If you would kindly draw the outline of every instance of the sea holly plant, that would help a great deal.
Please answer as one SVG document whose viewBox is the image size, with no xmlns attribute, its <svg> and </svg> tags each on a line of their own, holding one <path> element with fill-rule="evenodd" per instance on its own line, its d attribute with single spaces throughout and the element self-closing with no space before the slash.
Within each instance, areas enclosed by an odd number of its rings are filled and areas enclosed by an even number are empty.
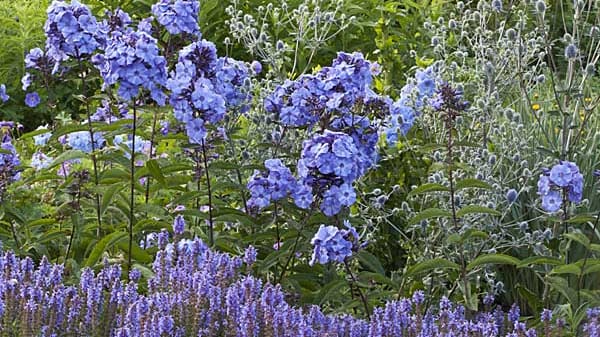
<svg viewBox="0 0 600 337">
<path fill-rule="evenodd" d="M 580 268 L 586 256 L 594 257 L 595 253 L 582 248 L 573 237 L 598 238 L 594 227 L 597 198 L 592 197 L 591 174 L 596 167 L 597 139 L 594 112 L 598 106 L 589 91 L 596 83 L 598 21 L 596 16 L 590 15 L 592 2 L 580 1 L 570 3 L 566 6 L 543 1 L 523 2 L 481 1 L 475 6 L 460 2 L 444 16 L 424 24 L 432 33 L 431 46 L 445 77 L 461 83 L 473 105 L 457 120 L 455 126 L 461 143 L 455 152 L 457 175 L 484 182 L 488 186 L 459 192 L 453 203 L 458 205 L 471 204 L 473 199 L 480 205 L 500 212 L 500 216 L 471 218 L 470 227 L 484 233 L 496 245 L 484 247 L 481 253 L 510 255 L 522 261 L 505 261 L 501 268 L 510 272 L 496 273 L 492 268 L 483 268 L 482 278 L 489 282 L 488 287 L 507 302 L 519 299 L 526 310 L 534 311 L 553 301 L 579 303 L 575 298 L 581 273 L 568 262 L 577 261 Z M 438 184 L 447 187 L 447 176 L 437 168 L 444 160 L 444 152 L 437 147 L 432 157 L 434 164 L 427 185 L 413 190 L 427 202 L 447 193 Z M 424 114 L 424 129 L 440 144 L 445 135 L 443 121 Z M 448 216 L 449 204 L 429 213 L 431 218 Z M 553 22 L 566 22 L 562 30 L 554 29 Z M 415 216 L 415 229 L 426 226 Z M 594 304 L 595 295 L 588 294 L 587 300 Z M 583 317 L 583 306 L 573 315 Z M 518 292 L 501 290 L 517 288 Z"/>
</svg>

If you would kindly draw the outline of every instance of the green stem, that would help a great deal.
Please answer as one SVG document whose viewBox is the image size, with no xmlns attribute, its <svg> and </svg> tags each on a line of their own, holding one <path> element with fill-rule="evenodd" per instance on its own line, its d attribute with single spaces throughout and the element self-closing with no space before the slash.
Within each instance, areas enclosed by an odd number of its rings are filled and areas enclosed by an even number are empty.
<svg viewBox="0 0 600 337">
<path fill-rule="evenodd" d="M 212 210 L 213 206 L 212 201 L 212 195 L 210 179 L 209 171 L 208 166 L 207 152 L 204 140 L 203 139 L 201 143 L 203 159 L 207 186 L 209 209 L 209 241 L 211 248 L 214 244 L 214 234 L 213 217 Z"/>
<path fill-rule="evenodd" d="M 135 188 L 135 144 L 137 117 L 136 103 L 134 98 L 133 103 L 133 112 L 132 135 L 131 154 L 130 167 L 131 173 L 130 186 L 131 190 L 130 197 L 130 217 L 129 226 L 128 261 L 128 270 L 131 270 L 132 264 L 132 257 L 133 235 L 133 227 L 135 220 L 134 208 Z"/>
<path fill-rule="evenodd" d="M 365 309 L 365 312 L 368 320 L 370 320 L 370 312 L 367 299 L 365 295 L 358 284 L 358 282 L 355 276 L 351 270 L 349 265 L 347 261 L 345 259 L 344 264 L 346 270 L 350 276 L 349 284 L 352 289 L 352 284 L 356 284 L 356 288 L 358 292 Z"/>
<path fill-rule="evenodd" d="M 156 111 L 155 111 L 153 115 L 153 119 L 151 135 L 150 142 L 150 148 L 149 152 L 148 159 L 153 159 L 154 145 L 156 133 L 157 115 L 158 115 Z M 149 175 L 146 179 L 145 194 L 145 204 L 147 205 L 149 200 L 150 184 L 151 178 Z"/>
<path fill-rule="evenodd" d="M 82 81 L 82 91 L 84 95 L 85 103 L 86 107 L 88 130 L 90 135 L 91 147 L 92 148 L 91 155 L 91 159 L 93 164 L 94 178 L 95 188 L 94 195 L 95 193 L 96 214 L 98 225 L 96 235 L 99 238 L 101 235 L 102 222 L 101 220 L 100 197 L 98 190 L 99 181 L 98 172 L 98 165 L 96 156 L 95 151 L 96 151 L 96 147 L 91 117 L 91 111 L 90 107 L 89 100 L 85 95 L 87 90 L 86 77 L 84 74 L 84 70 L 81 58 L 77 57 L 80 70 L 80 77 Z"/>
<path fill-rule="evenodd" d="M 589 258 L 591 250 L 588 248 L 587 250 L 586 248 L 586 253 L 582 264 L 581 271 L 580 276 L 579 274 L 578 287 L 577 293 L 578 301 L 578 305 L 580 304 L 580 300 L 581 290 L 583 288 L 584 274 L 585 269 L 587 261 Z M 593 238 L 597 228 L 600 218 L 600 212 L 597 213 L 596 220 L 595 220 L 592 232 L 592 238 Z M 591 239 L 590 242 L 591 244 Z"/>
</svg>

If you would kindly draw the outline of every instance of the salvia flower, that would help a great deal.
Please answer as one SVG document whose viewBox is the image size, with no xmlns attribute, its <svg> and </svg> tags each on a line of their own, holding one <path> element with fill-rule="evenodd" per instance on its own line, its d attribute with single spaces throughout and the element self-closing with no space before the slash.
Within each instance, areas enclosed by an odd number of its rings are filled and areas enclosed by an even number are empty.
<svg viewBox="0 0 600 337">
<path fill-rule="evenodd" d="M 301 309 L 287 303 L 281 287 L 263 282 L 255 277 L 242 274 L 243 258 L 212 251 L 199 239 L 184 240 L 175 245 L 166 242 L 157 252 L 146 287 L 139 286 L 140 273 L 134 270 L 124 280 L 120 266 L 111 266 L 106 261 L 96 274 L 90 267 L 82 269 L 79 283 L 66 282 L 64 266 L 51 264 L 44 258 L 37 267 L 30 258 L 20 258 L 10 251 L 0 255 L 0 290 L 3 300 L 0 306 L 0 320 L 12 323 L 3 327 L 8 332 L 19 333 L 23 327 L 33 336 L 94 335 L 100 325 L 111 336 L 218 336 L 226 329 L 228 336 L 299 336 L 306 337 L 325 336 L 378 337 L 415 335 L 417 330 L 421 336 L 450 336 L 535 336 L 519 319 L 520 314 L 513 308 L 509 315 L 510 328 L 505 330 L 506 313 L 498 309 L 492 314 L 483 313 L 472 320 L 466 318 L 464 308 L 444 298 L 436 309 L 423 314 L 424 293 L 418 290 L 412 297 L 388 302 L 382 307 L 374 307 L 371 322 L 345 315 L 324 314 L 318 306 Z M 313 240 L 324 248 L 316 260 L 338 263 L 349 256 L 354 248 L 354 235 L 348 231 L 323 227 Z M 590 308 L 582 330 L 582 337 L 596 336 L 600 325 L 600 309 Z"/>
<path fill-rule="evenodd" d="M 173 225 L 173 231 L 175 235 L 180 235 L 184 233 L 186 223 L 185 220 L 182 215 L 177 215 L 174 220 Z"/>
</svg>

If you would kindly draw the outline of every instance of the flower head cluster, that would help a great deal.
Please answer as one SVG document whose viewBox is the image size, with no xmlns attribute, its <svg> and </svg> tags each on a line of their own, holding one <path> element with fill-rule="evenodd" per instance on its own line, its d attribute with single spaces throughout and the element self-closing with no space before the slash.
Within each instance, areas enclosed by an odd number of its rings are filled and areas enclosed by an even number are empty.
<svg viewBox="0 0 600 337">
<path fill-rule="evenodd" d="M 416 117 L 420 115 L 428 100 L 433 99 L 439 80 L 439 76 L 436 71 L 434 65 L 422 70 L 417 70 L 414 78 L 401 89 L 399 99 L 390 105 L 390 116 L 387 122 L 388 126 L 385 132 L 387 140 L 389 144 L 395 144 L 399 135 L 405 135 L 412 127 Z"/>
<path fill-rule="evenodd" d="M 93 62 L 99 70 L 106 84 L 110 85 L 119 84 L 118 95 L 125 100 L 131 100 L 137 97 L 141 88 L 149 90 L 153 100 L 163 106 L 167 97 L 162 90 L 167 78 L 166 59 L 159 55 L 157 40 L 147 32 L 140 29 L 136 31 L 130 29 L 124 32 L 118 31 L 113 32 L 107 43 L 104 54 L 96 54 L 93 58 Z"/>
<path fill-rule="evenodd" d="M 79 131 L 68 134 L 66 141 L 69 146 L 74 149 L 82 151 L 86 153 L 90 153 L 95 149 L 99 149 L 103 147 L 105 143 L 105 139 L 103 138 L 103 134 L 99 132 L 94 132 L 94 146 L 92 146 L 92 141 L 90 136 L 90 132 L 86 131 Z"/>
<path fill-rule="evenodd" d="M 91 115 L 91 120 L 95 122 L 105 122 L 109 124 L 113 123 L 123 118 L 133 118 L 129 115 L 129 111 L 127 103 L 120 102 L 116 107 L 116 115 L 113 111 L 113 108 L 108 100 L 103 100 L 102 105 L 97 108 L 95 113 Z"/>
<path fill-rule="evenodd" d="M 33 137 L 35 146 L 45 146 L 49 140 L 51 138 L 52 134 L 48 129 L 48 128 L 47 124 L 46 126 L 40 126 L 35 130 L 47 130 L 49 131 L 47 132 L 39 134 Z"/>
<path fill-rule="evenodd" d="M 250 99 L 249 90 L 248 72 L 247 68 L 243 63 L 227 58 L 217 58 L 215 45 L 211 42 L 204 40 L 193 43 L 182 49 L 179 54 L 178 62 L 167 83 L 167 87 L 171 90 L 170 103 L 174 109 L 174 114 L 177 120 L 186 124 L 187 134 L 191 143 L 201 144 L 207 135 L 205 124 L 214 124 L 223 120 L 227 109 L 238 108 L 243 112 L 248 109 L 247 105 Z"/>
<path fill-rule="evenodd" d="M 156 18 L 160 24 L 164 26 L 170 34 L 188 33 L 200 37 L 200 30 L 198 24 L 198 14 L 200 6 L 199 1 L 195 0 L 160 0 L 156 4 L 152 5 L 152 13 Z"/>
<path fill-rule="evenodd" d="M 350 206 L 356 201 L 356 194 L 351 184 L 364 173 L 369 164 L 356 146 L 353 138 L 344 133 L 326 130 L 323 134 L 317 134 L 303 143 L 303 148 L 297 168 L 299 184 L 310 188 L 322 199 L 320 207 L 325 215 L 332 216 L 338 213 L 343 206 Z"/>
<path fill-rule="evenodd" d="M 578 167 L 575 163 L 567 161 L 561 161 L 560 163 L 553 166 L 550 170 L 546 170 L 541 174 L 537 184 L 538 188 L 538 193 L 542 198 L 542 208 L 549 212 L 555 212 L 559 210 L 562 205 L 562 198 L 561 191 L 565 193 L 568 201 L 577 203 L 582 200 L 583 188 L 583 176 L 580 172 Z"/>
<path fill-rule="evenodd" d="M 44 72 L 48 72 L 55 67 L 54 66 L 58 64 L 56 60 L 49 58 L 47 54 L 45 54 L 43 50 L 39 48 L 35 48 L 30 50 L 28 54 L 25 57 L 25 69 L 34 69 L 39 70 Z M 31 74 L 26 73 L 24 77 L 22 78 L 23 90 L 26 90 L 31 83 Z"/>
<path fill-rule="evenodd" d="M 347 219 L 344 223 L 347 229 L 340 230 L 339 228 L 329 225 L 330 226 L 321 225 L 319 229 L 311 241 L 311 243 L 314 247 L 312 259 L 309 264 L 312 265 L 316 262 L 320 264 L 325 264 L 332 262 L 342 263 L 351 256 L 353 252 L 358 250 L 360 246 L 358 243 L 358 234 L 354 228 L 350 224 Z"/>
<path fill-rule="evenodd" d="M 282 199 L 295 192 L 297 188 L 297 182 L 290 170 L 282 163 L 280 159 L 270 159 L 265 161 L 265 167 L 268 171 L 264 172 L 256 170 L 247 185 L 252 197 L 248 201 L 248 206 L 260 209 L 269 205 L 272 201 L 276 201 Z"/>
<path fill-rule="evenodd" d="M 246 113 L 249 109 L 249 103 L 252 98 L 250 93 L 251 89 L 250 73 L 245 62 L 240 61 L 227 57 L 220 57 L 216 62 L 214 70 L 214 76 L 212 80 L 216 92 L 222 96 L 228 109 L 238 108 L 241 113 Z"/>
<path fill-rule="evenodd" d="M 111 36 L 112 32 L 119 31 L 125 31 L 129 26 L 132 22 L 131 18 L 129 14 L 120 9 L 117 9 L 113 12 L 109 11 L 105 11 L 104 20 L 99 23 L 99 29 L 104 36 Z M 106 47 L 103 44 L 102 48 Z M 105 43 L 107 41 L 102 41 Z"/>
<path fill-rule="evenodd" d="M 303 75 L 294 81 L 287 81 L 275 89 L 265 100 L 265 108 L 267 112 L 275 114 L 283 125 L 295 127 L 309 126 L 321 121 L 323 125 L 328 125 L 334 116 L 344 116 L 352 113 L 356 106 L 364 102 L 365 98 L 372 92 L 370 88 L 373 76 L 378 73 L 376 65 L 364 59 L 363 55 L 357 52 L 352 54 L 340 52 L 330 67 L 325 67 L 313 75 Z"/>
<path fill-rule="evenodd" d="M 142 153 L 148 155 L 150 154 L 151 142 L 142 138 L 141 136 L 135 135 L 135 144 L 133 143 L 131 135 L 116 135 L 113 140 L 114 145 L 118 145 L 122 144 L 125 145 L 128 150 L 125 154 L 126 158 L 131 158 L 132 146 L 135 146 L 134 153 Z"/>
<path fill-rule="evenodd" d="M 47 11 L 47 19 L 44 28 L 47 37 L 46 48 L 48 57 L 58 63 L 73 57 L 79 58 L 86 55 L 91 55 L 102 43 L 102 39 L 98 33 L 98 25 L 96 19 L 93 15 L 88 7 L 74 0 L 69 4 L 64 1 L 59 1 L 55 0 L 50 5 Z M 39 59 L 41 53 L 37 50 L 30 60 L 32 66 L 36 63 L 34 59 Z"/>
<path fill-rule="evenodd" d="M 46 155 L 42 152 L 38 151 L 33 154 L 30 165 L 32 167 L 37 171 L 41 170 L 45 168 L 49 167 L 53 160 L 53 158 Z"/>
<path fill-rule="evenodd" d="M 5 191 L 9 184 L 20 179 L 20 172 L 19 167 L 21 163 L 19 156 L 12 142 L 11 131 L 14 126 L 14 122 L 0 122 L 1 142 L 0 147 L 3 151 L 0 154 L 0 200 L 2 200 Z"/>
</svg>

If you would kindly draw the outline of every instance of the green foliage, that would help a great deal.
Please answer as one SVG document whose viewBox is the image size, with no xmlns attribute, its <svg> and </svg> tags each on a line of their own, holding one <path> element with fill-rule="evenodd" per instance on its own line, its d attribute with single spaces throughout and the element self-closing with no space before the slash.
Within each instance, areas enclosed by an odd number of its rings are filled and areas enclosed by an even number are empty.
<svg viewBox="0 0 600 337">
<path fill-rule="evenodd" d="M 9 102 L 0 106 L 0 117 L 4 120 L 12 120 L 19 121 L 26 125 L 38 125 L 49 118 L 47 112 L 33 111 L 23 104 L 25 94 L 21 89 L 21 79 L 25 72 L 23 59 L 30 49 L 44 45 L 45 39 L 43 28 L 46 18 L 46 10 L 49 0 L 29 0 L 17 1 L 1 0 L 0 5 L 0 59 L 0 84 L 6 84 L 7 92 L 11 98 Z"/>
</svg>

